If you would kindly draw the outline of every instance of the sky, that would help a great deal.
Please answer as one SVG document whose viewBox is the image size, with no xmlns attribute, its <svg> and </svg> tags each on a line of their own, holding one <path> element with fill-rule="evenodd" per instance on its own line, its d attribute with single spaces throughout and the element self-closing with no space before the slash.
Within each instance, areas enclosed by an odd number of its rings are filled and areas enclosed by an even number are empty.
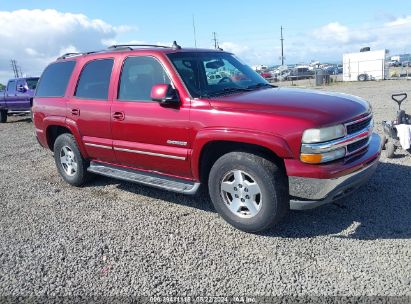
<svg viewBox="0 0 411 304">
<path fill-rule="evenodd" d="M 359 51 L 360 47 L 369 46 L 373 49 L 389 49 L 392 55 L 411 52 L 411 0 L 372 1 L 368 0 L 354 1 L 333 0 L 305 1 L 301 0 L 281 1 L 256 0 L 252 1 L 217 0 L 177 1 L 164 0 L 148 1 L 110 1 L 76 0 L 64 1 L 54 0 L 20 1 L 0 0 L 0 83 L 4 83 L 13 76 L 9 59 L 15 59 L 26 76 L 39 76 L 46 65 L 65 52 L 99 50 L 116 43 L 145 43 L 170 45 L 174 39 L 183 47 L 193 47 L 195 43 L 193 29 L 193 19 L 195 24 L 197 47 L 213 48 L 212 33 L 216 32 L 220 47 L 235 54 L 250 65 L 274 65 L 280 63 L 281 48 L 280 39 L 280 27 L 283 26 L 285 63 L 291 64 L 318 60 L 324 62 L 341 62 L 343 53 Z"/>
</svg>

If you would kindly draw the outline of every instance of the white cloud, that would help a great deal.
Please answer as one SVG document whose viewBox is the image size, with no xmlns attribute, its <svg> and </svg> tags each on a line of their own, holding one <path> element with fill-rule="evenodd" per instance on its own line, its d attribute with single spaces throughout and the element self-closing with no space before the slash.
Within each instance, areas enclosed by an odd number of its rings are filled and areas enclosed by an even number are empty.
<svg viewBox="0 0 411 304">
<path fill-rule="evenodd" d="M 286 63 L 307 62 L 311 60 L 334 61 L 341 61 L 343 53 L 359 51 L 361 47 L 369 46 L 373 49 L 389 49 L 392 54 L 406 52 L 411 52 L 411 40 L 407 38 L 407 34 L 411 32 L 411 15 L 399 17 L 388 22 L 375 25 L 364 24 L 357 26 L 349 26 L 337 21 L 334 21 L 317 28 L 305 31 L 297 35 L 285 36 L 285 51 Z M 279 64 L 280 47 L 278 42 L 273 46 L 266 43 L 257 43 L 251 36 L 246 43 L 240 43 L 233 41 L 221 43 L 224 48 L 237 54 L 244 59 L 251 65 L 266 64 Z"/>
<path fill-rule="evenodd" d="M 24 72 L 29 76 L 35 76 L 40 75 L 45 66 L 63 53 L 67 52 L 86 51 L 101 49 L 113 44 L 129 43 L 144 44 L 148 42 L 139 40 L 125 41 L 120 39 L 122 33 L 138 30 L 128 25 L 113 25 L 99 19 L 92 19 L 83 14 L 64 13 L 51 9 L 46 10 L 30 10 L 0 11 L 0 40 L 2 44 L 0 51 L 0 82 L 3 83 L 13 76 L 10 64 L 10 59 L 16 59 Z M 286 63 L 306 62 L 311 60 L 334 61 L 341 60 L 343 53 L 358 51 L 361 47 L 369 46 L 373 49 L 388 48 L 392 53 L 411 52 L 411 41 L 406 35 L 411 32 L 411 15 L 391 19 L 390 21 L 372 26 L 368 24 L 353 26 L 348 25 L 338 20 L 333 21 L 314 29 L 307 29 L 298 33 L 285 33 L 285 51 Z M 269 33 L 244 36 L 242 32 L 241 40 L 232 39 L 220 42 L 220 46 L 225 50 L 236 54 L 250 65 L 267 64 L 280 64 L 279 56 L 281 52 L 279 40 Z M 163 45 L 172 45 L 171 41 L 157 43 Z"/>
<path fill-rule="evenodd" d="M 0 82 L 4 83 L 9 78 L 13 76 L 10 66 L 10 59 L 16 59 L 22 68 L 23 72 L 31 76 L 38 76 L 47 64 L 54 60 L 60 55 L 65 52 L 88 51 L 106 47 L 105 41 L 114 40 L 118 34 L 137 29 L 126 25 L 115 26 L 99 19 L 91 19 L 82 14 L 63 13 L 52 9 L 42 10 L 27 10 L 26 9 L 13 11 L 0 11 L 0 39 L 2 46 L 0 49 Z"/>
<path fill-rule="evenodd" d="M 390 27 L 391 26 L 411 26 L 411 16 L 407 16 L 403 17 L 400 17 L 390 22 L 386 23 L 385 24 L 385 25 Z"/>
</svg>

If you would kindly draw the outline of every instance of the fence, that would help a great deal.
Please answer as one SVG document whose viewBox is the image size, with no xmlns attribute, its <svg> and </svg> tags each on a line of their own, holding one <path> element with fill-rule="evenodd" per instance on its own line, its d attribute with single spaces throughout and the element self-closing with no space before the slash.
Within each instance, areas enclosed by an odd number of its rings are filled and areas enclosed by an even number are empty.
<svg viewBox="0 0 411 304">
<path fill-rule="evenodd" d="M 304 68 L 304 71 L 299 72 L 296 68 L 275 73 L 272 72 L 270 77 L 268 73 L 263 76 L 268 75 L 267 80 L 272 83 L 276 83 L 280 85 L 299 86 L 311 87 L 328 85 L 339 82 L 346 81 L 361 81 L 384 80 L 411 79 L 411 63 L 405 62 L 404 65 L 398 66 L 392 66 L 385 60 L 377 59 L 379 60 L 373 60 L 351 61 L 344 62 L 342 70 L 336 67 L 328 67 L 321 69 L 312 69 Z"/>
</svg>

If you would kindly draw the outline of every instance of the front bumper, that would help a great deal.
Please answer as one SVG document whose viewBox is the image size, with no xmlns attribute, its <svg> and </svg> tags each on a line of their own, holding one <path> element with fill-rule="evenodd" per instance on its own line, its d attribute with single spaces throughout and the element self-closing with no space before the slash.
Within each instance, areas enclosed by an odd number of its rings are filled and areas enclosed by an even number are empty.
<svg viewBox="0 0 411 304">
<path fill-rule="evenodd" d="M 312 209 L 339 199 L 352 193 L 369 180 L 375 171 L 377 167 L 381 150 L 381 141 L 378 135 L 373 134 L 372 138 L 366 152 L 359 157 L 364 160 L 363 166 L 354 172 L 336 178 L 326 179 L 311 178 L 294 176 L 289 176 L 290 205 L 290 209 L 299 210 Z"/>
</svg>

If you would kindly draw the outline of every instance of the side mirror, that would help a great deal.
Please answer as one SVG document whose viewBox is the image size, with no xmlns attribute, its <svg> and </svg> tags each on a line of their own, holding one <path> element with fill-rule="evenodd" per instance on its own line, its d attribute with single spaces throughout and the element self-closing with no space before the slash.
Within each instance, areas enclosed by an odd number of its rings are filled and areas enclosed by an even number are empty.
<svg viewBox="0 0 411 304">
<path fill-rule="evenodd" d="M 153 101 L 156 101 L 164 105 L 178 105 L 180 104 L 180 100 L 178 96 L 177 91 L 169 84 L 157 84 L 152 87 L 150 96 Z"/>
<path fill-rule="evenodd" d="M 17 87 L 17 91 L 23 93 L 25 93 L 27 90 L 25 86 L 24 85 L 20 85 Z"/>
</svg>

